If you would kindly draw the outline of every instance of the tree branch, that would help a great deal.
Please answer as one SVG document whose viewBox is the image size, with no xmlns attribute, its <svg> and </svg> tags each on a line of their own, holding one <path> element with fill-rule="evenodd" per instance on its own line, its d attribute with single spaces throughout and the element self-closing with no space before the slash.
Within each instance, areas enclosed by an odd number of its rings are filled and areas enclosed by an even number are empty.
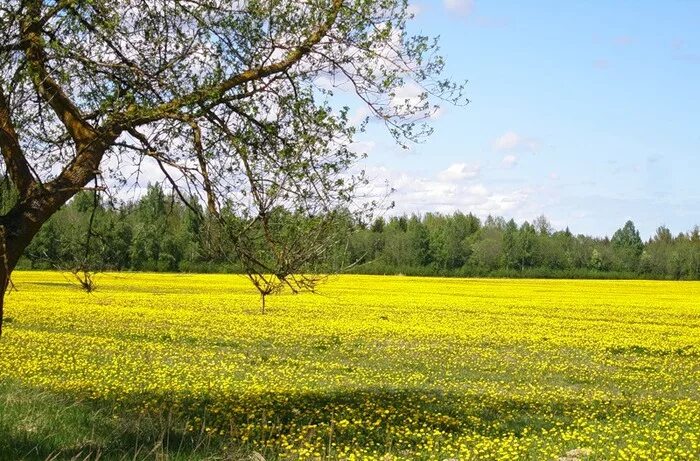
<svg viewBox="0 0 700 461">
<path fill-rule="evenodd" d="M 205 86 L 181 97 L 175 98 L 165 103 L 152 108 L 134 107 L 112 122 L 118 124 L 137 125 L 144 124 L 162 118 L 162 114 L 177 112 L 182 108 L 221 98 L 230 90 L 246 83 L 258 80 L 279 73 L 285 72 L 307 55 L 328 33 L 335 23 L 343 4 L 343 0 L 333 0 L 333 4 L 325 21 L 321 26 L 308 36 L 306 40 L 291 51 L 281 60 L 269 65 L 246 70 L 217 84 Z"/>
<path fill-rule="evenodd" d="M 200 173 L 203 178 L 203 186 L 207 199 L 208 210 L 213 215 L 218 215 L 214 193 L 211 181 L 209 175 L 202 140 L 202 135 L 200 127 L 195 121 L 191 121 L 190 126 L 193 131 L 193 141 L 195 153 L 199 163 L 200 169 Z"/>
<path fill-rule="evenodd" d="M 29 65 L 28 69 L 34 85 L 41 97 L 48 103 L 75 143 L 76 156 L 49 185 L 59 190 L 70 190 L 71 188 L 84 186 L 97 174 L 100 162 L 105 151 L 122 131 L 116 127 L 98 133 L 84 117 L 77 106 L 50 75 L 46 65 L 47 57 L 42 36 L 42 28 L 48 16 L 40 17 L 41 0 L 32 0 L 28 8 L 30 21 L 24 21 L 22 25 L 22 42 L 26 44 L 24 51 Z M 58 3 L 47 15 L 54 15 L 71 4 L 73 0 L 66 0 Z"/>
<path fill-rule="evenodd" d="M 44 49 L 44 41 L 41 35 L 42 31 L 42 20 L 39 16 L 41 1 L 34 0 L 29 7 L 30 11 L 29 17 L 37 18 L 30 22 L 22 24 L 22 41 L 25 45 L 24 51 L 29 63 L 29 68 L 35 87 L 44 100 L 49 104 L 76 143 L 76 148 L 95 140 L 96 134 L 94 129 L 83 117 L 77 106 L 73 103 L 60 86 L 49 74 L 46 67 L 46 53 Z"/>
<path fill-rule="evenodd" d="M 0 53 L 5 53 L 15 51 L 20 51 L 24 50 L 27 45 L 27 41 L 19 41 L 21 42 L 7 44 L 0 46 Z"/>
<path fill-rule="evenodd" d="M 28 192 L 35 182 L 28 163 L 19 142 L 19 139 L 11 119 L 9 104 L 0 85 L 0 149 L 12 182 L 19 192 L 20 197 L 25 198 L 28 194 Z"/>
</svg>

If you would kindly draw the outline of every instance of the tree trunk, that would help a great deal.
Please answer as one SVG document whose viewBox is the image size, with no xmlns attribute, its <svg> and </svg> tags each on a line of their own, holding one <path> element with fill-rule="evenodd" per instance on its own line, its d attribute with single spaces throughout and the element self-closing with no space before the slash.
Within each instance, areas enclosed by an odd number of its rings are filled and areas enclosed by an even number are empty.
<svg viewBox="0 0 700 461">
<path fill-rule="evenodd" d="M 9 263 L 11 263 L 9 256 L 7 240 L 5 239 L 2 231 L 3 227 L 0 227 L 0 337 L 2 337 L 4 318 L 4 298 L 9 284 L 11 271 L 15 267 Z"/>
<path fill-rule="evenodd" d="M 27 243 L 18 248 L 17 241 L 8 237 L 4 231 L 5 227 L 0 224 L 0 336 L 2 338 L 4 318 L 4 300 L 10 280 L 10 276 L 21 254 L 33 236 L 33 234 L 29 237 Z"/>
<path fill-rule="evenodd" d="M 1 289 L 0 298 L 0 337 L 2 337 L 4 316 L 4 296 L 7 289 L 8 284 L 9 280 L 9 274 L 6 274 L 6 271 L 3 266 L 0 270 L 0 291 Z"/>
<path fill-rule="evenodd" d="M 8 213 L 0 218 L 0 336 L 1 338 L 4 316 L 4 300 L 12 272 L 16 266 L 22 253 L 55 210 L 52 208 L 40 210 L 27 206 L 27 202 L 20 202 Z"/>
</svg>

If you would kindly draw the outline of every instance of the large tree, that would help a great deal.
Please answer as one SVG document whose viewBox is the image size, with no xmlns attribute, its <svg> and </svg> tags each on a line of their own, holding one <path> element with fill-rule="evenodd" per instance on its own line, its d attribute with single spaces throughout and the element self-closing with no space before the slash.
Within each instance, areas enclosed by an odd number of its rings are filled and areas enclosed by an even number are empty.
<svg viewBox="0 0 700 461">
<path fill-rule="evenodd" d="M 49 217 L 78 192 L 89 187 L 101 189 L 119 182 L 130 185 L 150 164 L 187 200 L 199 196 L 212 215 L 220 215 L 222 205 L 254 210 L 265 198 L 244 199 L 259 191 L 279 193 L 264 172 L 273 172 L 272 181 L 290 187 L 290 194 L 301 199 L 311 190 L 319 197 L 332 196 L 328 205 L 351 204 L 359 183 L 352 169 L 358 155 L 347 148 L 356 130 L 342 106 L 350 93 L 372 119 L 384 124 L 398 141 L 415 140 L 430 132 L 424 122 L 429 118 L 435 99 L 461 101 L 461 86 L 440 77 L 444 67 L 433 38 L 407 33 L 410 12 L 406 0 L 5 0 L 0 3 L 0 141 L 5 173 L 13 185 L 12 201 L 0 217 L 0 291 L 4 293 L 10 275 L 23 251 Z M 282 195 L 282 204 L 303 202 Z M 273 169 L 256 171 L 255 166 Z"/>
</svg>

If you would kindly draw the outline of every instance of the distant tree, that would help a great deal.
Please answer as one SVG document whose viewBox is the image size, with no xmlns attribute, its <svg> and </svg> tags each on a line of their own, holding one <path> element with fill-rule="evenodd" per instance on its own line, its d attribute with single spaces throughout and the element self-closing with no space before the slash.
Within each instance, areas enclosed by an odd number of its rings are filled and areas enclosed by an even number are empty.
<svg viewBox="0 0 700 461">
<path fill-rule="evenodd" d="M 620 248 L 614 248 L 611 239 L 572 234 L 568 229 L 544 234 L 525 222 L 521 225 L 498 218 L 487 219 L 483 226 L 475 216 L 457 212 L 451 215 L 429 213 L 423 216 L 400 216 L 385 220 L 365 221 L 346 211 L 331 217 L 322 212 L 316 216 L 297 214 L 281 206 L 267 214 L 268 234 L 261 232 L 262 217 L 251 223 L 225 206 L 222 210 L 233 224 L 250 230 L 246 241 L 238 241 L 239 248 L 246 249 L 268 268 L 262 276 L 276 273 L 269 268 L 285 268 L 280 264 L 293 258 L 297 249 L 300 256 L 310 254 L 309 248 L 321 249 L 312 259 L 300 260 L 305 274 L 326 274 L 351 265 L 354 271 L 391 274 L 400 272 L 442 275 L 471 274 L 501 274 L 500 269 L 538 269 L 533 275 L 569 276 L 571 270 L 578 276 L 599 276 L 598 272 L 616 271 L 625 276 L 636 274 L 651 278 L 700 279 L 700 228 L 675 236 L 664 225 L 645 243 L 635 268 L 629 269 L 622 265 Z M 143 196 L 134 202 L 99 201 L 87 262 L 94 268 L 166 271 L 232 271 L 254 274 L 230 237 L 221 226 L 211 224 L 212 218 L 202 206 L 194 212 L 174 194 L 158 185 L 151 185 Z M 45 224 L 25 252 L 27 266 L 38 268 L 61 268 L 69 270 L 85 260 L 85 237 L 95 195 L 90 191 L 80 193 Z M 262 291 L 289 286 L 278 278 L 269 278 L 267 283 L 260 278 Z M 511 232 L 511 264 L 506 265 L 506 231 Z M 308 232 L 325 222 L 324 232 L 314 234 Z M 287 257 L 276 260 L 276 254 Z"/>
<path fill-rule="evenodd" d="M 475 267 L 485 271 L 492 271 L 498 269 L 502 263 L 504 247 L 503 229 L 504 225 L 503 221 L 489 217 L 476 235 L 471 247 L 470 263 Z"/>
<path fill-rule="evenodd" d="M 63 235 L 57 230 L 57 226 L 54 221 L 49 221 L 42 229 L 42 230 L 26 249 L 26 256 L 31 262 L 31 268 L 53 268 L 61 259 L 61 247 Z"/>
<path fill-rule="evenodd" d="M 521 270 L 531 267 L 533 264 L 536 251 L 537 239 L 537 234 L 534 226 L 525 221 L 521 226 L 517 234 L 517 240 L 516 245 L 517 249 L 516 253 L 518 258 L 518 262 Z"/>
<path fill-rule="evenodd" d="M 640 256 L 640 271 L 644 273 L 659 276 L 669 275 L 681 271 L 678 267 L 674 268 L 674 259 L 673 255 L 674 249 L 674 239 L 669 229 L 664 226 L 660 226 L 657 230 L 655 234 L 650 240 L 643 251 Z M 676 264 L 679 261 L 675 260 Z"/>
<path fill-rule="evenodd" d="M 385 221 L 384 218 L 380 216 L 374 220 L 371 226 L 371 231 L 375 233 L 382 233 L 384 229 L 385 225 Z"/>
<path fill-rule="evenodd" d="M 406 233 L 408 239 L 410 255 L 409 258 L 409 265 L 416 267 L 425 266 L 429 265 L 431 261 L 430 248 L 430 243 L 428 229 L 421 219 L 416 215 L 412 215 L 408 221 Z"/>
<path fill-rule="evenodd" d="M 611 244 L 614 250 L 621 269 L 628 271 L 636 270 L 639 262 L 639 259 L 644 249 L 644 245 L 637 229 L 632 221 L 628 220 L 623 227 L 615 232 L 611 240 Z"/>
<path fill-rule="evenodd" d="M 603 259 L 601 254 L 597 248 L 594 248 L 591 253 L 590 262 L 590 267 L 593 269 L 598 270 L 602 270 L 603 268 Z"/>
<path fill-rule="evenodd" d="M 686 238 L 684 246 L 688 250 L 681 253 L 688 255 L 687 264 L 687 269 L 688 277 L 692 279 L 696 279 L 700 278 L 700 227 L 696 225 Z"/>
<path fill-rule="evenodd" d="M 535 252 L 533 258 L 533 265 L 537 267 L 543 267 L 555 270 L 568 268 L 572 265 L 569 248 L 570 244 L 563 232 L 556 232 L 549 236 L 538 233 L 536 239 Z"/>
<path fill-rule="evenodd" d="M 553 231 L 553 227 L 549 221 L 544 215 L 540 215 L 533 221 L 532 226 L 534 227 L 538 234 L 545 236 L 549 236 Z"/>
<path fill-rule="evenodd" d="M 518 227 L 514 220 L 510 219 L 506 224 L 503 230 L 503 264 L 505 268 L 510 269 L 518 266 L 521 261 L 521 247 L 519 244 Z"/>
<path fill-rule="evenodd" d="M 431 257 L 435 265 L 442 270 L 453 270 L 464 266 L 468 261 L 471 251 L 470 236 L 477 232 L 480 227 L 480 220 L 471 214 L 467 215 L 460 212 L 456 212 L 450 216 L 431 214 L 426 215 L 425 221 L 430 235 L 429 240 Z"/>
</svg>

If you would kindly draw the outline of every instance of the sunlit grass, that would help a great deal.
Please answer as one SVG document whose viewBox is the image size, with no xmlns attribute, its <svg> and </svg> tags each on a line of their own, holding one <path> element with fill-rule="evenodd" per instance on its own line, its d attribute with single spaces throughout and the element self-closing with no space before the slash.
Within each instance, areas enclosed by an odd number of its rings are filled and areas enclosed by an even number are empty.
<svg viewBox="0 0 700 461">
<path fill-rule="evenodd" d="M 680 282 L 423 279 L 403 277 L 344 276 L 333 279 L 315 295 L 281 295 L 268 299 L 268 315 L 259 315 L 259 297 L 240 276 L 205 275 L 104 274 L 97 278 L 97 291 L 88 296 L 59 273 L 15 273 L 16 290 L 7 299 L 8 324 L 0 345 L 0 447 L 3 459 L 91 456 L 102 459 L 205 458 L 241 459 L 256 451 L 268 459 L 556 459 L 577 448 L 584 459 L 696 459 L 700 454 L 700 283 Z"/>
</svg>

